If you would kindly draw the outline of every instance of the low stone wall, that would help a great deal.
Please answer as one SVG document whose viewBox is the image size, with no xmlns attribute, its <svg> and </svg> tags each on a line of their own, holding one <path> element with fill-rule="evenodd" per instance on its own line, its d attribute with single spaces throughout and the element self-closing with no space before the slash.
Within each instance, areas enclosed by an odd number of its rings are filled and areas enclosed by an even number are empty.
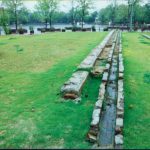
<svg viewBox="0 0 150 150">
<path fill-rule="evenodd" d="M 118 149 L 122 149 L 123 147 L 123 127 L 124 111 L 124 90 L 123 88 L 124 84 L 123 86 L 124 70 L 123 60 L 122 51 L 122 46 L 121 35 L 121 31 L 120 34 L 120 41 L 119 45 L 120 43 L 119 52 L 119 71 L 118 86 L 118 91 L 117 106 L 116 124 L 115 135 L 115 148 Z"/>
<path fill-rule="evenodd" d="M 96 60 L 102 51 L 103 49 L 106 45 L 110 38 L 114 32 L 114 31 L 115 30 L 111 31 L 101 43 L 101 44 L 94 49 L 93 50 L 83 61 L 78 67 L 78 69 L 84 70 L 88 70 L 92 68 L 94 65 Z"/>
<path fill-rule="evenodd" d="M 96 103 L 95 104 L 92 116 L 92 120 L 90 126 L 89 132 L 87 134 L 87 140 L 93 143 L 97 141 L 97 137 L 99 132 L 99 125 L 100 119 L 102 108 L 103 102 L 105 97 L 106 89 L 107 84 L 110 70 L 111 65 L 114 51 L 115 50 L 115 46 L 117 38 L 117 36 L 115 36 L 115 40 L 114 38 L 113 44 L 110 51 L 108 56 L 108 60 L 107 60 L 108 62 L 105 67 L 105 69 L 103 73 L 102 82 L 100 86 L 98 99 Z"/>
<path fill-rule="evenodd" d="M 64 84 L 62 88 L 61 89 L 62 96 L 67 99 L 75 99 L 80 96 L 80 93 L 83 86 L 89 74 L 89 72 L 85 71 L 78 71 L 74 73 L 73 73 L 72 77 L 66 82 Z"/>
<path fill-rule="evenodd" d="M 89 74 L 88 69 L 93 67 L 96 60 L 107 43 L 111 37 L 114 32 L 115 31 L 111 31 L 106 37 L 102 43 L 94 49 L 92 51 L 80 65 L 77 72 L 73 73 L 72 77 L 65 83 L 64 84 L 62 88 L 61 89 L 62 97 L 64 97 L 66 99 L 77 99 L 79 96 L 80 98 L 81 90 Z"/>
<path fill-rule="evenodd" d="M 149 36 L 145 34 L 143 34 L 144 37 L 148 39 L 150 39 L 150 36 Z"/>
</svg>

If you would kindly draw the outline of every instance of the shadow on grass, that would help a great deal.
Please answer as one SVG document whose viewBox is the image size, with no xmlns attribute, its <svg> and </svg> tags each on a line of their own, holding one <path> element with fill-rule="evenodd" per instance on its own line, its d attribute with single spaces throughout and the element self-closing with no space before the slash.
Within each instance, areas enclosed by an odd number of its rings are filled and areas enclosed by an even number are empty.
<svg viewBox="0 0 150 150">
<path fill-rule="evenodd" d="M 146 72 L 148 73 L 145 73 L 143 79 L 144 77 L 144 82 L 148 84 L 150 84 L 150 72 Z"/>
<path fill-rule="evenodd" d="M 141 40 L 140 43 L 145 44 L 149 46 L 150 46 L 150 42 L 148 42 Z"/>
</svg>

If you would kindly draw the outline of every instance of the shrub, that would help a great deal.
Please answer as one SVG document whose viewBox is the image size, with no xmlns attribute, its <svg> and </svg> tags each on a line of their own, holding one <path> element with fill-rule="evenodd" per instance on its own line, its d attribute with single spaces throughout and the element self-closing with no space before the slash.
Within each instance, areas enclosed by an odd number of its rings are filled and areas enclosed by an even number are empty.
<svg viewBox="0 0 150 150">
<path fill-rule="evenodd" d="M 82 32 L 85 32 L 87 30 L 84 28 L 83 27 Z"/>
<path fill-rule="evenodd" d="M 104 28 L 103 31 L 108 31 L 108 28 Z"/>
<path fill-rule="evenodd" d="M 92 31 L 95 32 L 96 30 L 95 26 L 93 25 L 92 27 Z"/>
<path fill-rule="evenodd" d="M 63 29 L 62 28 L 62 32 L 65 32 L 67 30 Z"/>
</svg>

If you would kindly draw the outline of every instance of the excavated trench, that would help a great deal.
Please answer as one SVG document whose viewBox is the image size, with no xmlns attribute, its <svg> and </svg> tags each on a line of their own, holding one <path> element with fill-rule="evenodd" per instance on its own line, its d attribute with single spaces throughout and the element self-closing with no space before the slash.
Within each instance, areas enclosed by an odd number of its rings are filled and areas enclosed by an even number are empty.
<svg viewBox="0 0 150 150">
<path fill-rule="evenodd" d="M 117 31 L 116 31 L 106 45 L 98 59 L 95 64 L 96 68 L 98 65 L 96 64 L 103 64 L 104 61 L 104 68 L 102 71 L 101 69 L 102 78 L 102 82 L 100 86 L 98 99 L 96 103 L 95 104 L 92 116 L 92 120 L 90 126 L 89 132 L 87 134 L 87 140 L 90 142 L 95 143 L 93 148 L 106 149 L 122 148 L 123 140 L 123 133 L 122 131 L 123 127 L 124 105 L 123 83 L 124 70 L 122 53 L 121 38 L 121 32 Z M 96 63 L 99 62 L 101 63 Z"/>
<path fill-rule="evenodd" d="M 94 65 L 92 71 L 91 69 L 91 73 L 94 77 L 98 77 L 102 76 L 103 73 L 106 68 L 107 67 L 105 67 L 107 63 L 107 59 L 111 48 L 112 46 L 113 40 L 113 36 L 114 38 L 115 32 L 110 38 L 108 42 L 107 43 L 98 57 Z"/>
<path fill-rule="evenodd" d="M 123 82 L 124 70 L 122 53 L 121 38 L 121 31 L 111 31 L 101 43 L 101 44 L 96 47 L 81 63 L 71 77 L 63 86 L 61 89 L 62 96 L 67 99 L 79 100 L 84 87 L 84 83 L 88 81 L 90 76 L 94 77 L 99 79 L 97 80 L 102 80 L 99 90 L 98 94 L 98 98 L 95 104 L 92 116 L 92 119 L 89 130 L 87 134 L 86 139 L 90 142 L 95 143 L 94 148 L 106 149 L 111 148 L 111 149 L 118 148 L 122 148 L 123 140 L 123 135 L 122 135 L 124 111 L 124 103 Z"/>
<path fill-rule="evenodd" d="M 107 83 L 106 90 L 105 98 L 103 107 L 102 114 L 100 121 L 99 127 L 98 144 L 101 148 L 114 148 L 115 129 L 116 117 L 116 109 L 117 99 L 117 95 L 118 87 L 117 89 L 118 73 L 118 43 L 116 43 L 115 48 L 113 55 L 111 66 Z"/>
</svg>

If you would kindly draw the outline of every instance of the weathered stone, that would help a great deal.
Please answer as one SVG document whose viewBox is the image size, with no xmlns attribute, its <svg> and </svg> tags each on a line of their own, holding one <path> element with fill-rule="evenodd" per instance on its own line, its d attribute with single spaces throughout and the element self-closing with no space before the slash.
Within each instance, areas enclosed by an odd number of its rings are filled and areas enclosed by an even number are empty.
<svg viewBox="0 0 150 150">
<path fill-rule="evenodd" d="M 104 99 L 105 92 L 106 88 L 105 90 L 106 87 L 106 84 L 104 83 L 103 82 L 100 86 L 99 93 L 99 97 L 102 99 Z"/>
<path fill-rule="evenodd" d="M 124 95 L 123 91 L 119 90 L 118 91 L 118 99 L 119 101 L 123 101 L 124 99 Z"/>
<path fill-rule="evenodd" d="M 121 52 L 119 55 L 119 59 L 121 59 L 123 58 L 123 56 Z M 119 61 L 120 61 L 121 60 L 119 60 Z"/>
<path fill-rule="evenodd" d="M 95 102 L 95 107 L 98 108 L 102 108 L 103 99 L 100 99 L 100 97 L 96 103 Z"/>
<path fill-rule="evenodd" d="M 119 62 L 119 72 L 122 73 L 124 72 L 124 67 L 122 62 Z"/>
<path fill-rule="evenodd" d="M 122 45 L 120 43 L 119 52 L 122 53 Z"/>
<path fill-rule="evenodd" d="M 92 117 L 93 119 L 100 116 L 101 109 L 99 107 L 98 109 L 94 109 Z"/>
<path fill-rule="evenodd" d="M 107 63 L 105 68 L 105 72 L 108 72 L 110 69 L 110 65 L 111 64 Z"/>
<path fill-rule="evenodd" d="M 124 111 L 124 105 L 123 101 L 118 101 L 117 104 L 117 109 L 121 111 Z"/>
<path fill-rule="evenodd" d="M 124 78 L 124 74 L 123 73 L 119 73 L 119 79 L 123 79 Z"/>
<path fill-rule="evenodd" d="M 68 98 L 75 99 L 79 96 L 80 96 L 80 93 L 83 86 L 89 74 L 87 71 L 78 71 L 74 73 L 73 73 L 72 77 L 65 83 L 61 89 L 62 94 L 64 98 Z"/>
<path fill-rule="evenodd" d="M 72 93 L 66 93 L 65 95 L 64 93 L 64 98 L 67 99 L 76 99 L 78 96 L 76 94 Z"/>
<path fill-rule="evenodd" d="M 97 136 L 99 130 L 98 126 L 90 126 L 90 129 L 88 133 L 91 133 L 89 134 L 93 135 Z"/>
<path fill-rule="evenodd" d="M 143 34 L 144 37 L 148 39 L 150 39 L 150 36 L 149 36 L 145 34 Z"/>
<path fill-rule="evenodd" d="M 119 110 L 124 111 L 124 97 L 122 93 L 123 92 L 118 92 L 117 106 L 118 111 Z"/>
<path fill-rule="evenodd" d="M 96 142 L 97 138 L 98 137 L 89 133 L 87 135 L 87 140 L 93 143 Z"/>
<path fill-rule="evenodd" d="M 96 110 L 95 108 L 93 112 L 92 119 L 91 126 L 97 126 L 99 122 L 101 109 L 100 108 L 96 108 Z"/>
<path fill-rule="evenodd" d="M 120 103 L 122 104 L 118 103 L 117 104 L 117 109 L 121 111 L 125 111 L 124 110 L 123 102 Z"/>
<path fill-rule="evenodd" d="M 102 80 L 103 82 L 107 82 L 108 78 L 108 74 L 109 76 L 108 72 L 104 72 Z"/>
<path fill-rule="evenodd" d="M 115 134 L 122 134 L 122 128 L 118 126 L 116 126 L 115 130 Z"/>
<path fill-rule="evenodd" d="M 123 92 L 123 80 L 118 80 L 118 90 L 119 92 Z"/>
<path fill-rule="evenodd" d="M 118 145 L 122 145 L 123 143 L 123 136 L 120 134 L 116 135 L 115 136 L 115 144 Z"/>
<path fill-rule="evenodd" d="M 122 129 L 123 125 L 123 118 L 117 118 L 116 121 L 116 126 L 121 127 Z"/>
<path fill-rule="evenodd" d="M 87 58 L 79 65 L 78 69 L 87 69 L 92 68 L 97 58 L 98 57 L 91 55 L 93 56 L 89 55 L 91 56 L 87 56 Z"/>
<path fill-rule="evenodd" d="M 100 118 L 97 116 L 96 116 L 92 119 L 91 126 L 98 126 L 99 120 Z"/>
<path fill-rule="evenodd" d="M 117 117 L 123 118 L 124 116 L 124 110 L 117 110 Z"/>
<path fill-rule="evenodd" d="M 105 68 L 104 66 L 95 66 L 91 72 L 94 76 L 100 76 L 103 72 Z"/>
<path fill-rule="evenodd" d="M 76 104 L 77 103 L 81 102 L 81 97 L 77 97 L 75 100 Z"/>
<path fill-rule="evenodd" d="M 93 49 L 91 53 L 86 57 L 78 67 L 78 69 L 88 69 L 93 67 L 95 63 L 96 60 L 100 54 L 107 43 L 111 36 L 114 32 L 115 31 L 111 31 L 101 43 L 98 47 L 97 45 L 97 48 Z"/>
<path fill-rule="evenodd" d="M 112 58 L 110 56 L 107 61 L 110 63 L 112 62 Z"/>
</svg>

